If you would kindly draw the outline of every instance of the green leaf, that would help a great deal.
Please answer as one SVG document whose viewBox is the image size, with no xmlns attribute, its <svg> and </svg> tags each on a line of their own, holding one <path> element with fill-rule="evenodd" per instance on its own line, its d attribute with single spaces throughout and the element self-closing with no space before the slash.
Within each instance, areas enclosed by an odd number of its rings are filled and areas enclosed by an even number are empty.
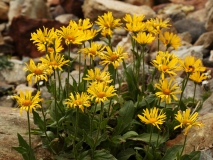
<svg viewBox="0 0 213 160">
<path fill-rule="evenodd" d="M 84 132 L 84 138 L 86 142 L 90 147 L 91 148 L 95 147 L 94 146 L 94 139 L 93 138 L 89 136 L 89 134 L 84 131 L 83 134 Z"/>
<path fill-rule="evenodd" d="M 165 142 L 167 142 L 165 141 L 169 138 L 168 137 L 167 135 L 163 136 L 156 134 L 157 133 L 152 133 L 151 142 L 153 143 L 157 143 L 158 140 L 158 144 Z M 131 140 L 138 141 L 142 141 L 148 143 L 149 143 L 150 135 L 150 133 L 144 133 L 137 136 L 138 137 L 128 138 Z"/>
<path fill-rule="evenodd" d="M 116 160 L 116 158 L 107 151 L 103 149 L 101 150 L 96 150 L 94 155 L 94 159 L 92 160 Z"/>
<path fill-rule="evenodd" d="M 192 152 L 188 155 L 183 155 L 181 158 L 181 160 L 199 160 L 200 158 L 201 152 L 199 151 L 194 151 Z"/>
<path fill-rule="evenodd" d="M 156 95 L 154 94 L 150 94 L 152 95 L 149 95 L 143 99 L 141 100 L 143 101 L 139 102 L 138 107 L 140 108 L 148 105 L 147 104 L 147 103 L 150 104 L 156 99 Z"/>
<path fill-rule="evenodd" d="M 143 160 L 143 157 L 139 154 L 137 150 L 136 151 L 136 157 L 135 155 L 136 159 L 137 160 Z"/>
<path fill-rule="evenodd" d="M 118 113 L 119 115 L 117 119 L 118 123 L 117 121 L 117 125 L 114 129 L 114 131 L 113 135 L 118 135 L 124 131 L 124 129 L 125 129 L 131 124 L 134 114 L 134 105 L 132 101 L 126 101 L 122 107 L 119 111 Z"/>
<path fill-rule="evenodd" d="M 126 142 L 126 138 L 127 139 L 131 137 L 135 137 L 138 136 L 138 133 L 134 131 L 129 131 L 123 135 L 120 139 L 123 141 L 121 142 Z"/>
<path fill-rule="evenodd" d="M 131 156 L 135 154 L 135 150 L 131 148 L 127 148 L 129 149 L 122 150 L 119 154 L 118 152 L 117 159 L 120 160 L 128 160 Z"/>
<path fill-rule="evenodd" d="M 41 118 L 37 112 L 33 110 L 32 113 L 33 111 L 33 116 L 34 124 L 37 125 L 42 132 L 45 132 L 45 123 Z"/>
<path fill-rule="evenodd" d="M 162 160 L 175 160 L 177 156 L 177 154 L 179 154 L 183 146 L 184 145 L 177 145 L 173 146 L 167 150 Z"/>
</svg>

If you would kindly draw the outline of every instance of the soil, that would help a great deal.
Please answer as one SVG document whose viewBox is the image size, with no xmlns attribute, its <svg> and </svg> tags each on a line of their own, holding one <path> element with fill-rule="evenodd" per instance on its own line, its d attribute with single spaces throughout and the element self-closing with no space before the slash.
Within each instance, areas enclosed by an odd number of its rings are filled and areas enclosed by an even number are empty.
<svg viewBox="0 0 213 160">
<path fill-rule="evenodd" d="M 7 102 L 3 106 L 1 102 L 0 105 L 0 160 L 23 160 L 22 155 L 13 149 L 12 148 L 13 146 L 17 146 L 19 145 L 17 135 L 18 132 L 28 143 L 28 133 L 27 135 L 28 130 L 27 119 L 27 115 L 25 111 L 24 110 L 22 116 L 20 115 L 19 111 L 20 110 L 16 108 L 16 109 L 7 106 Z M 32 135 L 32 147 L 34 151 L 37 160 L 51 160 L 52 158 L 51 154 L 46 150 L 42 147 L 42 145 L 40 137 L 35 135 Z M 32 113 L 30 117 L 31 124 L 31 128 L 35 128 L 37 127 L 33 124 Z"/>
</svg>

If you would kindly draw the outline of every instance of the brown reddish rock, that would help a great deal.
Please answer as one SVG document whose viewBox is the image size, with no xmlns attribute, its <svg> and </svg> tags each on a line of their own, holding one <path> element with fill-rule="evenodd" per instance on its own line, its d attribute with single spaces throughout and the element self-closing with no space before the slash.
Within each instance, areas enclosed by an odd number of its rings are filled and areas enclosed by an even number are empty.
<svg viewBox="0 0 213 160">
<path fill-rule="evenodd" d="M 15 46 L 15 51 L 18 55 L 19 56 L 27 56 L 32 58 L 36 58 L 44 55 L 46 53 L 44 53 L 37 51 L 37 49 L 30 39 L 31 39 L 31 33 L 36 32 L 36 30 L 40 28 L 43 30 L 43 26 L 50 29 L 53 27 L 56 29 L 58 29 L 65 24 L 63 24 L 57 21 L 44 19 L 39 20 L 37 19 L 33 19 L 23 16 L 18 16 L 13 19 L 11 25 L 9 29 L 9 35 L 13 38 Z"/>
</svg>

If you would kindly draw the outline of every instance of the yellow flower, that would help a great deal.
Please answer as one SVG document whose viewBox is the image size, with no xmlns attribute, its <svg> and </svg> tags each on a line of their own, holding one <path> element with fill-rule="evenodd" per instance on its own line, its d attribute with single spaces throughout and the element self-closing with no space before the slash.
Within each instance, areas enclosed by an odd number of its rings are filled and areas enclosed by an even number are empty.
<svg viewBox="0 0 213 160">
<path fill-rule="evenodd" d="M 67 64 L 69 61 L 70 60 L 65 60 L 64 57 L 65 56 L 58 53 L 54 54 L 55 53 L 50 53 L 48 56 L 47 53 L 45 58 L 41 57 L 40 59 L 44 65 L 49 66 L 49 68 L 54 69 L 60 69 L 62 72 L 62 68 L 61 68 L 62 66 Z"/>
<path fill-rule="evenodd" d="M 37 67 L 32 59 L 31 58 L 29 65 L 26 62 L 26 68 L 24 68 L 25 71 L 29 71 L 30 72 L 27 76 L 27 82 L 28 80 L 29 84 L 32 84 L 32 78 L 35 77 L 35 83 L 41 80 L 43 80 L 47 81 L 48 79 L 48 75 L 51 75 L 52 71 L 52 70 L 48 68 L 49 67 L 43 64 L 39 63 L 38 63 Z"/>
<path fill-rule="evenodd" d="M 100 28 L 99 30 L 105 29 L 112 29 L 119 28 L 122 24 L 121 22 L 120 24 L 120 19 L 114 19 L 113 14 L 112 16 L 112 12 L 107 12 L 106 14 L 105 12 L 103 16 L 98 16 L 98 20 L 94 22 L 98 25 L 99 25 L 99 29 Z"/>
<path fill-rule="evenodd" d="M 160 33 L 160 32 L 163 28 L 167 28 L 167 27 L 172 25 L 168 24 L 169 21 L 168 20 L 164 20 L 157 18 L 154 19 L 149 20 L 146 22 L 149 26 L 150 25 L 155 29 L 158 34 Z"/>
<path fill-rule="evenodd" d="M 87 92 L 91 94 L 92 98 L 91 96 L 91 99 L 95 99 L 95 102 L 99 103 L 108 100 L 108 98 L 112 97 L 113 96 L 118 95 L 115 93 L 116 91 L 114 87 L 115 86 L 107 86 L 106 83 L 102 82 L 103 83 L 93 83 L 88 87 Z"/>
<path fill-rule="evenodd" d="M 57 35 L 53 40 L 52 38 L 52 41 L 46 45 L 42 44 L 38 43 L 40 44 L 36 44 L 39 51 L 43 52 L 47 52 L 46 51 L 50 53 L 52 52 L 59 53 L 63 50 L 63 47 L 61 45 L 61 37 L 60 39 Z"/>
<path fill-rule="evenodd" d="M 176 129 L 180 127 L 181 128 L 185 128 L 184 133 L 184 135 L 187 135 L 190 128 L 194 126 L 202 127 L 203 125 L 203 124 L 199 122 L 195 122 L 197 121 L 198 114 L 196 111 L 195 113 L 190 115 L 190 109 L 186 109 L 186 111 L 182 111 L 184 112 L 182 114 L 179 110 L 177 114 L 175 114 L 175 119 L 181 124 L 173 128 Z"/>
<path fill-rule="evenodd" d="M 43 31 L 40 29 L 37 30 L 37 33 L 33 32 L 35 33 L 31 33 L 31 39 L 29 39 L 33 41 L 33 43 L 46 45 L 51 44 L 53 39 L 56 38 L 56 34 L 55 33 L 54 28 L 53 28 L 49 30 L 48 29 L 48 28 L 43 27 L 44 31 Z"/>
<path fill-rule="evenodd" d="M 95 68 L 94 70 L 92 69 L 88 70 L 87 78 L 84 78 L 84 80 L 92 81 L 95 82 L 99 83 L 100 82 L 108 83 L 108 84 L 112 82 L 112 80 L 110 78 L 110 73 L 105 71 L 101 72 L 99 68 Z"/>
<path fill-rule="evenodd" d="M 83 53 L 85 56 L 85 58 L 87 54 L 89 56 L 87 57 L 92 57 L 93 61 L 95 57 L 99 55 L 104 51 L 105 48 L 106 47 L 101 44 L 97 44 L 99 43 L 92 42 L 91 45 L 91 47 L 85 48 L 80 49 L 79 52 Z"/>
<path fill-rule="evenodd" d="M 144 16 L 144 15 L 137 16 L 135 13 L 133 16 L 133 18 L 130 14 L 126 14 L 124 18 L 123 18 L 125 22 L 126 20 L 126 26 L 125 30 L 126 30 L 130 32 L 136 33 L 140 31 L 144 31 L 146 26 L 145 27 L 145 23 L 143 21 L 142 23 Z"/>
<path fill-rule="evenodd" d="M 100 64 L 102 65 L 105 65 L 106 68 L 109 64 L 112 64 L 113 65 L 115 69 L 120 65 L 120 61 L 121 63 L 125 58 L 129 58 L 128 57 L 127 53 L 123 52 L 123 47 L 119 46 L 118 47 L 116 51 L 115 49 L 114 53 L 109 46 L 106 47 L 107 51 L 107 52 L 104 53 L 106 54 L 101 54 L 98 56 L 102 59 L 101 60 Z"/>
<path fill-rule="evenodd" d="M 12 97 L 17 100 L 18 105 L 20 108 L 20 113 L 22 116 L 22 110 L 26 110 L 28 113 L 28 110 L 31 114 L 32 112 L 32 110 L 36 110 L 36 108 L 41 108 L 41 105 L 39 104 L 42 100 L 43 99 L 39 98 L 40 96 L 40 92 L 38 91 L 35 96 L 32 96 L 32 91 L 30 91 L 26 90 L 25 93 L 25 95 L 21 90 L 20 92 L 20 96 L 17 95 L 13 96 Z"/>
<path fill-rule="evenodd" d="M 112 37 L 113 32 L 112 29 L 108 28 L 104 28 L 103 30 L 102 28 L 101 35 L 104 37 L 109 37 L 107 36 Z"/>
<path fill-rule="evenodd" d="M 83 41 L 86 41 L 94 39 L 98 33 L 97 30 L 91 29 L 89 30 L 85 30 L 84 32 L 85 36 L 85 40 Z"/>
<path fill-rule="evenodd" d="M 152 43 L 155 38 L 152 34 L 148 33 L 147 35 L 145 32 L 140 32 L 135 36 L 132 37 L 139 43 L 139 44 L 144 45 Z"/>
<path fill-rule="evenodd" d="M 162 109 L 159 113 L 159 109 L 155 107 L 151 109 L 150 108 L 150 112 L 146 107 L 146 110 L 143 110 L 143 115 L 138 114 L 139 119 L 140 117 L 141 122 L 145 123 L 146 124 L 152 124 L 152 125 L 157 127 L 160 131 L 161 130 L 159 126 L 160 125 L 164 123 L 166 119 L 166 117 L 165 113 L 162 113 Z"/>
<path fill-rule="evenodd" d="M 204 73 L 196 72 L 193 73 L 188 77 L 196 83 L 200 83 L 204 80 L 208 78 Z"/>
<path fill-rule="evenodd" d="M 164 34 L 161 33 L 160 36 L 160 38 L 159 38 L 168 49 L 170 46 L 174 48 L 176 51 L 180 45 L 181 47 L 181 40 L 176 34 L 167 32 L 164 32 Z"/>
<path fill-rule="evenodd" d="M 164 52 L 160 51 L 158 55 L 157 55 L 155 60 L 152 60 L 151 64 L 158 69 L 161 73 L 162 79 L 164 79 L 165 75 L 165 74 L 169 74 L 170 76 L 174 76 L 178 75 L 174 72 L 181 70 L 181 67 L 179 65 L 179 58 L 173 54 L 169 54 L 169 52 L 168 51 Z"/>
<path fill-rule="evenodd" d="M 91 20 L 87 18 L 85 19 L 81 20 L 83 19 L 79 19 L 78 24 L 74 21 L 71 20 L 69 23 L 69 26 L 77 26 L 78 28 L 78 30 L 83 30 L 83 31 L 88 29 L 92 27 L 93 24 L 89 21 Z"/>
<path fill-rule="evenodd" d="M 190 73 L 196 72 L 196 71 L 200 72 L 204 72 L 206 69 L 206 67 L 203 67 L 202 62 L 200 59 L 197 59 L 196 61 L 195 57 L 191 56 L 186 56 L 183 62 L 182 59 L 180 62 L 181 66 L 185 72 Z"/>
<path fill-rule="evenodd" d="M 87 95 L 87 93 L 82 92 L 81 94 L 79 93 L 75 93 L 75 95 L 72 94 L 74 93 L 70 93 L 70 94 L 69 98 L 64 101 L 67 101 L 63 104 L 67 104 L 70 108 L 74 108 L 79 107 L 82 111 L 83 113 L 84 111 L 84 107 L 90 107 L 91 105 L 89 99 L 90 101 L 90 97 L 91 96 Z"/>
<path fill-rule="evenodd" d="M 82 42 L 86 40 L 86 36 L 83 31 L 78 29 L 78 26 L 69 26 L 65 27 L 64 26 L 60 27 L 61 29 L 62 30 L 58 30 L 56 31 L 60 38 L 61 38 L 61 37 L 65 39 L 65 42 L 67 45 L 72 44 L 82 44 Z"/>
<path fill-rule="evenodd" d="M 155 87 L 159 89 L 160 91 L 155 93 L 157 97 L 158 96 L 161 100 L 161 102 L 165 100 L 167 104 L 168 103 L 171 103 L 172 99 L 177 100 L 179 99 L 176 96 L 176 94 L 178 94 L 182 92 L 180 89 L 179 91 L 180 87 L 175 83 L 172 82 L 175 80 L 171 79 L 170 80 L 169 82 L 168 79 L 162 79 L 161 78 L 160 83 L 155 84 Z"/>
</svg>

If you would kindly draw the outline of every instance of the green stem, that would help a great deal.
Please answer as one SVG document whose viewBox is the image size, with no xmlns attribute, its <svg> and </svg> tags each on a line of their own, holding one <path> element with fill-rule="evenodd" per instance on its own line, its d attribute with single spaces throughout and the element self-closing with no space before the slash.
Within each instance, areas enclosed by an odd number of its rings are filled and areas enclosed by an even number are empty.
<svg viewBox="0 0 213 160">
<path fill-rule="evenodd" d="M 91 119 L 90 126 L 90 135 L 92 138 L 93 125 L 92 126 L 94 117 L 96 110 L 97 106 L 97 102 L 95 105 L 95 108 Z"/>
<path fill-rule="evenodd" d="M 57 105 L 56 107 L 57 103 L 57 91 L 56 82 L 55 83 L 54 90 L 54 94 L 55 98 L 54 96 L 55 104 L 55 111 L 54 109 L 55 113 L 55 118 L 57 125 L 56 129 L 57 127 L 57 138 L 59 134 L 59 133 L 58 129 L 59 131 L 58 127 L 59 127 L 58 123 L 58 119 L 57 116 L 58 118 Z M 56 80 L 56 74 L 54 69 L 54 79 Z"/>
<path fill-rule="evenodd" d="M 77 107 L 76 115 L 76 119 L 75 130 L 73 143 L 74 147 L 74 151 L 75 159 L 77 160 L 77 155 L 76 148 L 76 144 L 75 143 L 77 134 L 78 126 L 79 112 L 79 107 Z"/>
<path fill-rule="evenodd" d="M 59 83 L 59 96 L 58 96 L 60 99 L 60 92 L 62 88 L 60 75 L 59 72 L 58 68 L 57 71 L 56 69 L 58 77 Z"/>
<path fill-rule="evenodd" d="M 144 159 L 146 160 L 146 159 L 149 149 L 151 142 L 152 135 L 153 131 L 153 125 L 151 125 L 150 135 L 149 142 L 146 152 L 146 155 Z"/>
<path fill-rule="evenodd" d="M 79 77 L 78 82 L 78 87 L 80 84 L 80 79 L 81 67 L 81 53 L 79 53 L 79 75 L 78 79 Z"/>
<path fill-rule="evenodd" d="M 31 137 L 30 124 L 29 110 L 29 108 L 27 112 L 28 125 L 29 139 L 29 148 L 30 146 L 29 154 L 29 159 L 31 156 L 31 148 L 32 150 L 31 145 Z"/>
<path fill-rule="evenodd" d="M 70 56 L 71 48 L 71 44 L 69 44 L 68 47 L 68 61 L 69 59 L 68 71 L 67 84 L 67 99 L 69 96 L 69 90 L 70 86 L 69 85 L 71 84 L 69 84 L 70 70 L 71 67 L 70 62 Z"/>
<path fill-rule="evenodd" d="M 141 52 L 142 56 L 142 61 L 143 59 L 142 64 L 143 69 L 142 67 L 143 70 L 142 73 L 142 93 L 144 93 L 145 89 L 145 61 L 144 56 L 145 58 L 144 54 L 145 56 L 144 50 L 145 46 L 143 44 L 142 47 L 142 54 Z"/>
<path fill-rule="evenodd" d="M 181 157 L 182 155 L 185 147 L 187 136 L 187 135 L 185 135 L 184 142 L 182 150 L 180 154 Z"/>
<path fill-rule="evenodd" d="M 195 85 L 193 97 L 193 105 L 194 103 L 196 91 L 196 88 L 197 84 L 196 82 L 194 83 Z"/>
<path fill-rule="evenodd" d="M 182 90 L 180 97 L 178 107 L 178 109 L 180 109 L 180 105 L 183 95 L 185 88 L 189 79 L 190 73 L 187 73 L 187 75 L 184 79 L 182 85 L 181 92 Z"/>
</svg>

